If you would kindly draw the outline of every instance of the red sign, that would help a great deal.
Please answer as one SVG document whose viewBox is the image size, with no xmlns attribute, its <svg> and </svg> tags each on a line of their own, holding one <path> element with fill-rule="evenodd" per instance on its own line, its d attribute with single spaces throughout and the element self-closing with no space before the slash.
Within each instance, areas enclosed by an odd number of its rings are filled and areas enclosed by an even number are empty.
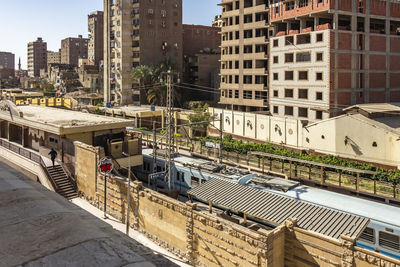
<svg viewBox="0 0 400 267">
<path fill-rule="evenodd" d="M 113 168 L 113 164 L 111 159 L 107 157 L 106 157 L 100 160 L 99 168 L 99 171 L 104 174 L 108 174 L 112 172 Z"/>
</svg>

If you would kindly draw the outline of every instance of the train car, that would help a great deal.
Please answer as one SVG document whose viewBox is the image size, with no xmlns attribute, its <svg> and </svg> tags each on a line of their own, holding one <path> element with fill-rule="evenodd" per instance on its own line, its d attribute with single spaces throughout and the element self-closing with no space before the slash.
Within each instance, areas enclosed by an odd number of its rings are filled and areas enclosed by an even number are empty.
<svg viewBox="0 0 400 267">
<path fill-rule="evenodd" d="M 269 175 L 260 175 L 236 168 L 218 164 L 208 160 L 199 159 L 180 155 L 176 155 L 174 159 L 175 163 L 175 167 L 172 174 L 174 187 L 181 195 L 187 195 L 187 191 L 203 183 L 212 178 L 228 180 L 236 183 L 288 197 L 320 206 L 341 211 L 370 219 L 370 223 L 356 242 L 357 246 L 372 250 L 400 260 L 400 208 L 385 204 L 341 194 L 325 190 L 302 185 L 294 181 L 286 180 Z M 142 169 L 136 169 L 137 174 L 142 180 L 147 181 L 148 175 L 156 171 L 163 171 L 165 162 L 162 157 L 157 157 L 157 165 L 154 167 L 154 159 L 152 155 L 152 149 L 143 149 L 143 159 L 144 163 Z M 159 180 L 161 187 L 165 185 L 165 181 Z"/>
</svg>

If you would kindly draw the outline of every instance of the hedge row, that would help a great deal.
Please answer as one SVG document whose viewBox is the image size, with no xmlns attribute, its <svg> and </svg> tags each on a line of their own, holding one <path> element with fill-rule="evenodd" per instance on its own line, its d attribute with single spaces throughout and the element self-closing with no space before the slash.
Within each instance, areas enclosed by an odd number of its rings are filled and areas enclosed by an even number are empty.
<svg viewBox="0 0 400 267">
<path fill-rule="evenodd" d="M 396 185 L 400 184 L 400 171 L 394 170 L 387 170 L 379 168 L 371 164 L 367 164 L 348 160 L 340 159 L 339 157 L 331 155 L 316 155 L 301 153 L 286 149 L 274 146 L 274 145 L 266 143 L 264 144 L 248 142 L 244 142 L 241 140 L 233 140 L 231 135 L 228 135 L 223 138 L 223 142 L 222 146 L 224 151 L 233 152 L 240 154 L 246 154 L 250 151 L 262 152 L 299 159 L 327 164 L 331 165 L 371 171 L 375 171 L 377 174 L 366 177 L 374 180 L 386 182 Z M 217 141 L 220 139 L 213 137 L 204 137 L 196 139 L 202 142 L 200 143 L 204 146 L 206 141 Z"/>
</svg>

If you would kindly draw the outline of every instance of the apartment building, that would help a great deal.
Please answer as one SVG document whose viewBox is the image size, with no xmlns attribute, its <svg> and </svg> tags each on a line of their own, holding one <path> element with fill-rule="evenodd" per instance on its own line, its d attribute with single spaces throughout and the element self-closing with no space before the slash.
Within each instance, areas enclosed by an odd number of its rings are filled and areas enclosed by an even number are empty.
<svg viewBox="0 0 400 267">
<path fill-rule="evenodd" d="M 220 27 L 220 29 L 223 25 L 222 15 L 220 14 L 215 16 L 213 21 L 212 22 L 212 27 Z"/>
<path fill-rule="evenodd" d="M 228 109 L 243 111 L 250 111 L 259 112 L 268 110 L 268 38 L 269 34 L 268 29 L 268 0 L 221 0 L 223 26 L 221 32 L 222 39 L 221 50 L 221 94 L 220 103 Z"/>
<path fill-rule="evenodd" d="M 347 0 L 275 0 L 270 2 L 270 23 L 273 30 L 273 35 L 270 39 L 270 50 L 269 75 L 270 87 L 269 95 L 270 109 L 272 115 L 292 117 L 312 121 L 328 118 L 340 114 L 344 108 L 353 105 L 367 103 L 400 102 L 400 4 L 398 0 L 359 0 L 355 1 Z"/>
<path fill-rule="evenodd" d="M 61 64 L 68 64 L 74 66 L 78 66 L 78 63 L 79 59 L 87 59 L 88 57 L 88 49 L 89 39 L 87 38 L 83 38 L 82 35 L 78 35 L 78 38 L 74 38 L 70 37 L 65 39 L 61 41 Z"/>
<path fill-rule="evenodd" d="M 61 64 L 61 50 L 60 48 L 58 52 L 48 51 L 47 54 L 47 64 Z"/>
<path fill-rule="evenodd" d="M 103 59 L 104 53 L 104 23 L 103 25 L 104 17 L 104 12 L 100 11 L 96 11 L 88 15 L 88 29 L 89 33 L 88 56 L 89 64 L 98 66 Z"/>
<path fill-rule="evenodd" d="M 104 0 L 104 37 L 105 41 L 104 54 L 104 94 L 105 102 L 121 105 L 132 103 L 144 103 L 146 98 L 143 92 L 131 78 L 131 73 L 134 68 L 140 65 L 157 65 L 165 59 L 171 58 L 176 64 L 178 71 L 182 70 L 183 53 L 182 46 L 182 0 L 165 0 L 149 1 L 127 0 Z"/>
<path fill-rule="evenodd" d="M 28 71 L 28 76 L 33 77 L 40 77 L 40 70 L 42 69 L 47 70 L 47 43 L 43 41 L 42 37 L 38 37 L 36 41 L 28 43 L 28 65 L 27 63 Z"/>
<path fill-rule="evenodd" d="M 13 53 L 9 52 L 1 52 L 0 50 L 0 66 L 7 69 L 15 69 L 15 56 Z"/>
</svg>

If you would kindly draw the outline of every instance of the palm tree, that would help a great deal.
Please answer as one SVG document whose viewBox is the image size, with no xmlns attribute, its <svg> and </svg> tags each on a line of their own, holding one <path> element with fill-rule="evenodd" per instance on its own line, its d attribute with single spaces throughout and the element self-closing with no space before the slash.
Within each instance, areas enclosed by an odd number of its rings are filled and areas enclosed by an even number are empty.
<svg viewBox="0 0 400 267">
<path fill-rule="evenodd" d="M 131 77 L 139 84 L 140 96 L 140 104 L 145 103 L 147 97 L 146 94 L 146 88 L 152 84 L 153 82 L 155 72 L 155 68 L 151 67 L 151 66 L 142 65 L 137 67 L 132 71 Z"/>
</svg>

